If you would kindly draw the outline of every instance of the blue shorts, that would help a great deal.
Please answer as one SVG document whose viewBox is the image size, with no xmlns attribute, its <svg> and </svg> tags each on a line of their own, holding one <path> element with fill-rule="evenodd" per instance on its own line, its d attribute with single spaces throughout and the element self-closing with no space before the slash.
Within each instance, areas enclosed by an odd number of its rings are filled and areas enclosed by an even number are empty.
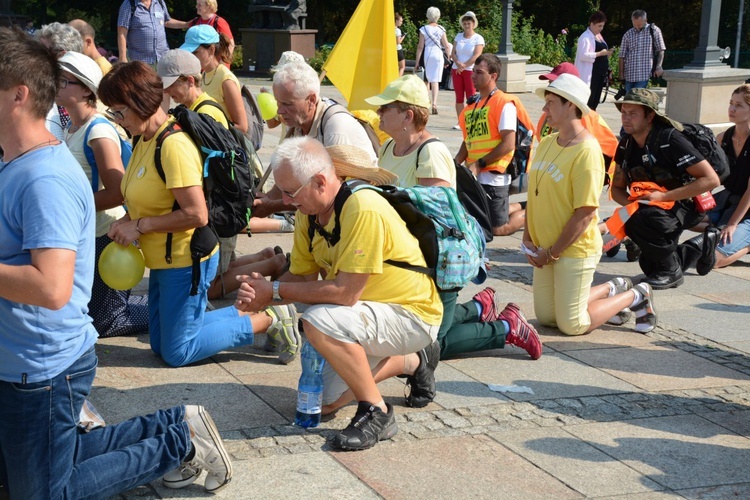
<svg viewBox="0 0 750 500">
<path fill-rule="evenodd" d="M 745 219 L 739 223 L 732 236 L 732 242 L 725 244 L 719 244 L 716 249 L 716 250 L 726 256 L 730 256 L 745 248 L 750 246 L 750 219 Z"/>
</svg>

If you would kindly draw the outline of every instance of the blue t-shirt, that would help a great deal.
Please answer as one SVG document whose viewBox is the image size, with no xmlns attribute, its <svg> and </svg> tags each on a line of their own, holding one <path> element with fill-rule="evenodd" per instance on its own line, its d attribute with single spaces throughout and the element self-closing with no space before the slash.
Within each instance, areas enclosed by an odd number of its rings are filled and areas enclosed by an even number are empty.
<svg viewBox="0 0 750 500">
<path fill-rule="evenodd" d="M 138 60 L 150 64 L 155 64 L 169 49 L 166 37 L 165 23 L 171 19 L 168 12 L 164 7 L 163 0 L 152 0 L 149 10 L 140 0 L 136 0 L 135 11 L 131 18 L 131 7 L 130 0 L 126 0 L 121 4 L 118 14 L 117 26 L 127 28 L 127 56 L 129 60 Z"/>
<path fill-rule="evenodd" d="M 74 250 L 76 255 L 73 289 L 70 301 L 58 310 L 18 303 L 0 297 L 0 380 L 12 382 L 40 382 L 59 375 L 96 342 L 97 334 L 87 313 L 94 273 L 95 231 L 95 206 L 91 187 L 85 175 L 65 144 L 32 151 L 8 163 L 0 162 L 0 265 L 30 265 L 32 249 L 52 248 Z"/>
</svg>

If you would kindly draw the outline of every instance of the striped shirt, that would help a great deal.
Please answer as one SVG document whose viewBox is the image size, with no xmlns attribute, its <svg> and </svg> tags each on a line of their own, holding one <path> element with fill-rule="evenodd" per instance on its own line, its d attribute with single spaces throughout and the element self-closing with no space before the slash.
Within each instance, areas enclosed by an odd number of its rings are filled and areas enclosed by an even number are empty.
<svg viewBox="0 0 750 500">
<path fill-rule="evenodd" d="M 165 30 L 165 23 L 171 19 L 163 3 L 164 0 L 151 0 L 151 4 L 149 9 L 140 1 L 136 0 L 136 9 L 131 18 L 131 5 L 130 0 L 124 0 L 120 7 L 118 14 L 117 26 L 128 29 L 127 38 L 127 56 L 129 60 L 139 60 L 149 64 L 155 64 L 162 55 L 169 50 Z"/>
<path fill-rule="evenodd" d="M 647 24 L 644 28 L 639 31 L 633 28 L 627 31 L 623 37 L 619 54 L 619 58 L 624 59 L 624 75 L 620 75 L 628 82 L 639 82 L 648 81 L 651 75 L 654 53 L 656 51 L 665 51 L 666 49 L 661 30 L 656 26 L 652 24 Z M 653 31 L 653 41 L 652 38 L 652 29 Z M 656 47 L 653 47 L 655 42 Z"/>
</svg>

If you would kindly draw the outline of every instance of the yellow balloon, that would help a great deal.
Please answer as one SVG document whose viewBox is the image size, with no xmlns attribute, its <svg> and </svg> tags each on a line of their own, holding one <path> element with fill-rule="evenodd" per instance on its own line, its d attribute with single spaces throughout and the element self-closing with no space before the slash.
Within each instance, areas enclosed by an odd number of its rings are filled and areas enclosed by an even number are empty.
<svg viewBox="0 0 750 500">
<path fill-rule="evenodd" d="M 139 283 L 143 277 L 145 269 L 145 260 L 140 250 L 131 244 L 126 247 L 121 246 L 115 242 L 111 242 L 102 252 L 99 259 L 98 266 L 99 274 L 106 285 L 115 290 L 129 290 Z"/>
<path fill-rule="evenodd" d="M 273 95 L 267 92 L 262 92 L 258 94 L 257 99 L 261 114 L 264 120 L 269 120 L 273 118 L 277 115 L 278 109 L 277 103 Z"/>
</svg>

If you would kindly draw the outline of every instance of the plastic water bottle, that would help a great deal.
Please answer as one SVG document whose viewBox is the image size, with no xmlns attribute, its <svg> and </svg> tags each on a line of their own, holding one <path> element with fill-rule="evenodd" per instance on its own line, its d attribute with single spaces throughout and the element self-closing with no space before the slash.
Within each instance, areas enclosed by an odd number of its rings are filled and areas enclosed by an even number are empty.
<svg viewBox="0 0 750 500">
<path fill-rule="evenodd" d="M 309 342 L 305 341 L 301 353 L 302 372 L 299 379 L 298 388 L 297 407 L 294 424 L 306 428 L 317 427 L 320 422 L 322 402 L 323 386 L 323 378 L 322 374 L 325 363 L 325 360 Z"/>
</svg>

